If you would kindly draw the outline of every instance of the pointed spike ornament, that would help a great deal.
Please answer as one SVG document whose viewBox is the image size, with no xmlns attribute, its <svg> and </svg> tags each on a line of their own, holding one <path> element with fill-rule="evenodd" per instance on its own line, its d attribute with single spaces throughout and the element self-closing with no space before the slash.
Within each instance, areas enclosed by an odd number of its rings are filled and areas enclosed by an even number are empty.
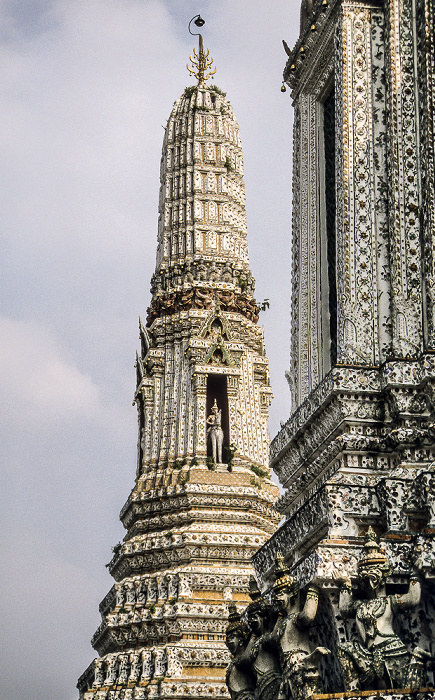
<svg viewBox="0 0 435 700">
<path fill-rule="evenodd" d="M 280 551 L 275 556 L 275 581 L 273 585 L 273 591 L 284 588 L 288 589 L 295 597 L 299 591 L 299 585 L 297 579 L 291 576 L 289 568 L 286 566 L 284 558 Z"/>
<path fill-rule="evenodd" d="M 249 590 L 248 594 L 252 601 L 256 602 L 262 599 L 261 593 L 258 587 L 258 584 L 254 576 L 251 575 L 249 581 Z"/>
<path fill-rule="evenodd" d="M 199 50 L 193 49 L 193 56 L 195 57 L 190 56 L 192 67 L 186 64 L 187 69 L 189 73 L 197 78 L 199 86 L 204 86 L 206 81 L 216 73 L 217 68 L 215 67 L 207 73 L 208 70 L 212 68 L 213 58 L 209 58 L 209 49 L 204 54 L 203 39 L 201 33 L 195 34 L 190 31 L 190 25 L 193 20 L 195 24 L 200 27 L 204 25 L 205 21 L 198 15 L 189 22 L 189 32 L 194 36 L 199 36 Z"/>
<path fill-rule="evenodd" d="M 366 534 L 364 548 L 358 563 L 358 570 L 360 574 L 368 571 L 372 569 L 378 568 L 383 574 L 388 575 L 391 571 L 391 567 L 389 563 L 385 552 L 378 542 L 376 534 L 372 527 L 370 526 Z"/>
</svg>

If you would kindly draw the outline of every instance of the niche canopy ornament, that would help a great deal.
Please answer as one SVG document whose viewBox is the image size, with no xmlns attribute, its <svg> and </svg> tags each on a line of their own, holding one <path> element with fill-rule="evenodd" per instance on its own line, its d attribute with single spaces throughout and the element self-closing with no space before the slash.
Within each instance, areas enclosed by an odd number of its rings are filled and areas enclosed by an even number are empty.
<svg viewBox="0 0 435 700">
<path fill-rule="evenodd" d="M 213 60 L 211 57 L 209 60 L 209 49 L 204 54 L 203 41 L 203 36 L 199 33 L 193 33 L 190 28 L 192 21 L 198 27 L 202 27 L 205 23 L 205 21 L 199 14 L 190 20 L 188 28 L 192 36 L 199 36 L 199 49 L 198 53 L 194 47 L 193 54 L 194 57 L 190 56 L 190 60 L 192 64 L 192 68 L 189 67 L 189 64 L 186 64 L 189 73 L 197 78 L 199 86 L 204 86 L 205 82 L 216 73 L 216 67 L 206 74 L 206 71 L 212 68 Z"/>
</svg>

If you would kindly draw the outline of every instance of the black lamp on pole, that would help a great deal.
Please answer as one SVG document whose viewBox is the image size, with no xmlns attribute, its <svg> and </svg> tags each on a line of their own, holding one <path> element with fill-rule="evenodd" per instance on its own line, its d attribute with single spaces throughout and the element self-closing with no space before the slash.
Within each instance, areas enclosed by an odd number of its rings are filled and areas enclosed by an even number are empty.
<svg viewBox="0 0 435 700">
<path fill-rule="evenodd" d="M 193 36 L 201 35 L 198 33 L 193 33 L 190 28 L 191 23 L 194 22 L 195 25 L 199 28 L 203 27 L 205 23 L 205 20 L 198 14 L 190 20 L 188 27 L 189 33 Z"/>
<path fill-rule="evenodd" d="M 194 48 L 193 54 L 190 58 L 194 68 L 187 67 L 191 75 L 194 75 L 198 80 L 198 85 L 203 86 L 208 78 L 213 78 L 216 71 L 216 67 L 207 74 L 207 70 L 211 68 L 213 63 L 213 59 L 209 58 L 209 51 L 204 52 L 202 33 L 191 31 L 191 24 L 194 23 L 196 27 L 200 28 L 205 25 L 205 20 L 198 14 L 191 19 L 188 26 L 189 33 L 193 36 L 199 36 L 199 49 L 197 53 Z"/>
</svg>

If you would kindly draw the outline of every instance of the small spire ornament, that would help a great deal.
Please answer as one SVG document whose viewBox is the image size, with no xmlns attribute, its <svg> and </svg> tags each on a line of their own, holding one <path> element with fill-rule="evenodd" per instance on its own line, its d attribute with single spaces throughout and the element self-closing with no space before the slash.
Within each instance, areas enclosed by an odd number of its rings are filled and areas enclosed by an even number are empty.
<svg viewBox="0 0 435 700">
<path fill-rule="evenodd" d="M 249 581 L 249 589 L 248 594 L 252 601 L 255 603 L 262 599 L 261 593 L 258 587 L 258 584 L 254 576 L 251 575 Z"/>
<path fill-rule="evenodd" d="M 192 64 L 192 69 L 187 63 L 186 66 L 190 74 L 197 78 L 199 86 L 204 86 L 206 81 L 210 78 L 212 78 L 216 72 L 217 68 L 215 67 L 210 72 L 206 73 L 212 66 L 213 62 L 213 58 L 209 58 L 209 49 L 204 54 L 203 39 L 201 34 L 191 33 L 190 26 L 193 21 L 196 26 L 201 27 L 206 23 L 200 15 L 198 15 L 189 21 L 189 32 L 194 36 L 199 36 L 199 50 L 193 49 L 193 56 L 195 57 L 190 56 L 190 60 Z"/>
<path fill-rule="evenodd" d="M 287 588 L 295 597 L 299 591 L 299 585 L 297 579 L 291 576 L 289 568 L 285 564 L 284 558 L 280 552 L 277 552 L 275 559 L 275 581 L 273 585 L 273 590 L 275 591 L 282 588 Z"/>
<path fill-rule="evenodd" d="M 391 571 L 391 567 L 389 563 L 385 552 L 378 542 L 376 534 L 371 525 L 365 535 L 365 542 L 361 556 L 358 562 L 358 570 L 360 574 L 378 568 L 383 574 L 388 575 Z"/>
</svg>

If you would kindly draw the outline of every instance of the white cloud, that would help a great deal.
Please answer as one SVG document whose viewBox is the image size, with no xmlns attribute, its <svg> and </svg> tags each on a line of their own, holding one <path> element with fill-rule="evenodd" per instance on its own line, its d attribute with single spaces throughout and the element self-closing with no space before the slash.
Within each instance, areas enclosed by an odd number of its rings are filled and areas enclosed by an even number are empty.
<svg viewBox="0 0 435 700">
<path fill-rule="evenodd" d="M 297 32 L 299 3 L 282 0 L 266 5 L 263 0 L 206 0 L 182 2 L 149 0 L 0 0 L 2 20 L 0 91 L 1 252 L 3 263 L 0 300 L 0 403 L 6 489 L 0 517 L 7 526 L 2 570 L 8 581 L 2 602 L 10 605 L 4 645 L 14 636 L 7 658 L 7 681 L 0 681 L 1 700 L 76 698 L 75 681 L 92 657 L 89 639 L 98 622 L 95 576 L 101 599 L 110 587 L 104 565 L 119 534 L 117 515 L 135 479 L 136 416 L 131 404 L 135 378 L 133 366 L 137 337 L 137 315 L 145 317 L 149 299 L 149 283 L 155 262 L 160 157 L 163 129 L 174 101 L 192 80 L 184 68 L 196 40 L 186 32 L 187 21 L 199 11 L 205 18 L 204 38 L 217 65 L 216 83 L 227 92 L 240 122 L 245 155 L 250 256 L 259 298 L 270 297 L 271 307 L 263 316 L 275 396 L 273 426 L 288 418 L 288 390 L 283 374 L 288 365 L 291 119 L 289 95 L 279 93 L 285 58 L 281 38 L 291 44 Z"/>
<path fill-rule="evenodd" d="M 99 392 L 91 377 L 84 374 L 65 357 L 66 353 L 50 331 L 34 322 L 21 322 L 0 316 L 0 336 L 2 340 L 0 347 L 0 409 L 10 417 L 16 416 L 20 421 L 43 422 L 63 421 L 73 415 L 92 416 L 100 409 Z"/>
<path fill-rule="evenodd" d="M 80 635 L 84 633 L 90 636 L 98 619 L 99 586 L 98 576 L 94 577 L 82 568 L 69 562 L 67 552 L 62 556 L 52 551 L 46 539 L 42 541 L 35 532 L 16 527 L 3 531 L 2 551 L 3 561 L 1 616 L 2 657 L 0 662 L 2 682 L 2 700 L 21 697 L 26 699 L 51 697 L 76 698 L 75 686 L 78 676 L 95 655 L 90 646 L 87 656 L 80 648 Z M 69 622 L 70 616 L 74 616 L 74 625 Z M 50 669 L 50 676 L 46 670 L 46 664 Z"/>
</svg>

